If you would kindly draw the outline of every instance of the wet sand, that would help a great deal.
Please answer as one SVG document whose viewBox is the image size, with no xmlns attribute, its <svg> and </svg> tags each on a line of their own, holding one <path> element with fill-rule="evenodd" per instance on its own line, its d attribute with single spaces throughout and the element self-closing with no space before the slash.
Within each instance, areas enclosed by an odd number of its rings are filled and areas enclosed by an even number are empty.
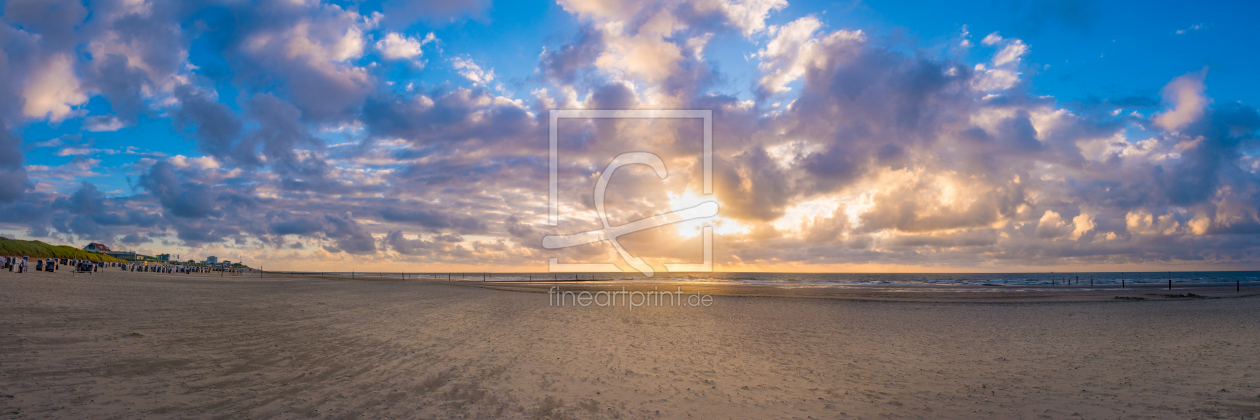
<svg viewBox="0 0 1260 420">
<path fill-rule="evenodd" d="M 684 291 L 714 294 L 711 307 L 549 307 L 550 286 L 573 291 L 673 289 L 676 285 L 615 283 L 508 284 L 169 275 L 107 271 L 96 275 L 60 273 L 0 274 L 0 418 L 296 418 L 319 417 L 424 418 L 950 418 L 1260 418 L 1260 290 L 1224 288 L 1114 290 L 866 287 L 860 288 L 783 288 L 716 284 L 682 285 Z"/>
</svg>

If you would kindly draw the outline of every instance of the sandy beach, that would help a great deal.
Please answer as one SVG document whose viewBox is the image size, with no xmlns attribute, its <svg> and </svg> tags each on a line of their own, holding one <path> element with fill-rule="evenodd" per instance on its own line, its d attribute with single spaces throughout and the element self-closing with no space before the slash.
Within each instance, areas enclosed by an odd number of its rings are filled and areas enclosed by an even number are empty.
<svg viewBox="0 0 1260 420">
<path fill-rule="evenodd" d="M 1036 290 L 827 288 L 816 290 L 683 284 L 558 284 L 567 290 L 674 288 L 714 295 L 708 307 L 549 307 L 547 285 L 165 275 L 107 271 L 93 275 L 0 273 L 0 418 L 482 418 L 496 416 L 515 418 L 1260 418 L 1260 292 L 1227 288 L 1194 290 L 1194 298 L 1168 297 L 1188 293 L 1181 290 Z"/>
</svg>

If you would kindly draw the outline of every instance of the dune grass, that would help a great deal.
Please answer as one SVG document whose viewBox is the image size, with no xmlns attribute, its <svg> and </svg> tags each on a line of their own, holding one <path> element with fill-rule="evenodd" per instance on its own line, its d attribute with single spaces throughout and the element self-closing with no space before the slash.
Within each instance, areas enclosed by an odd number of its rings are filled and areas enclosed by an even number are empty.
<svg viewBox="0 0 1260 420">
<path fill-rule="evenodd" d="M 28 256 L 32 258 L 72 258 L 77 259 L 110 262 L 125 262 L 127 261 L 100 253 L 87 251 L 64 245 L 52 245 L 38 241 L 17 240 L 0 237 L 0 256 Z"/>
</svg>

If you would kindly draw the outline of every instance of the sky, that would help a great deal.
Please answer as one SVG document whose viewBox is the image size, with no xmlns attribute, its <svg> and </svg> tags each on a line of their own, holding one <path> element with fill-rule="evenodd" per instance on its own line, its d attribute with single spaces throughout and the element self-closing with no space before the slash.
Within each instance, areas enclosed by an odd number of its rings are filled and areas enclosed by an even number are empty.
<svg viewBox="0 0 1260 420">
<path fill-rule="evenodd" d="M 712 228 L 714 269 L 721 271 L 951 272 L 1221 270 L 1260 270 L 1260 159 L 1257 155 L 1260 93 L 1255 2 L 1099 2 L 1080 0 L 1013 2 L 702 0 L 696 2 L 596 0 L 278 1 L 0 0 L 0 235 L 82 247 L 92 241 L 149 255 L 169 253 L 185 260 L 212 256 L 277 270 L 368 271 L 546 271 L 550 257 L 566 263 L 612 263 L 632 269 L 610 242 L 547 250 L 542 237 L 598 230 L 715 200 L 717 216 L 638 231 L 618 238 L 620 247 L 661 271 L 665 264 L 701 261 L 704 225 Z M 702 119 L 562 119 L 557 124 L 558 224 L 548 223 L 551 110 L 711 110 L 713 195 L 703 193 Z M 665 177 L 645 165 L 628 165 L 604 176 L 613 159 L 626 152 L 649 152 L 660 158 Z M 609 177 L 601 221 L 593 192 L 600 177 Z"/>
</svg>

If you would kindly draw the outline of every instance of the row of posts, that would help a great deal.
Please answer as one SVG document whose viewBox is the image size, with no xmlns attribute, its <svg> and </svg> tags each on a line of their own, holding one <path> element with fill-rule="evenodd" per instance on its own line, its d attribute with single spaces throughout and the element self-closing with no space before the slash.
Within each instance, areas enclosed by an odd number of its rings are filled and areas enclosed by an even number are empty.
<svg viewBox="0 0 1260 420">
<path fill-rule="evenodd" d="M 1167 287 L 1168 290 L 1172 290 L 1173 285 L 1173 281 L 1171 275 L 1171 271 L 1169 271 L 1167 281 L 1168 286 Z M 1241 281 L 1236 279 L 1236 291 L 1241 291 Z M 1094 280 L 1092 274 L 1090 277 L 1090 287 L 1094 287 Z M 1126 280 L 1122 278 L 1122 288 L 1127 288 Z M 1079 284 L 1080 280 L 1079 275 L 1075 275 L 1075 283 Z M 1052 277 L 1052 285 L 1057 285 L 1057 278 Z M 1070 276 L 1065 282 L 1069 285 L 1073 285 Z"/>
</svg>

